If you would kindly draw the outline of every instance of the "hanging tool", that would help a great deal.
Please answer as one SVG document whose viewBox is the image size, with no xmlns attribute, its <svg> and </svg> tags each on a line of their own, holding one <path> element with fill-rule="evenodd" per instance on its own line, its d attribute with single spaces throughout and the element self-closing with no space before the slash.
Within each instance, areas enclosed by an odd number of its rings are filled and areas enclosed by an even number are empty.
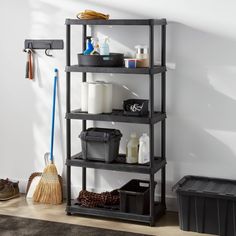
<svg viewBox="0 0 236 236">
<path fill-rule="evenodd" d="M 33 76 L 34 78 L 33 73 L 33 53 L 34 53 L 32 49 L 28 49 L 24 51 L 28 52 L 27 53 L 27 58 L 26 67 L 26 71 L 25 78 L 32 80 L 33 80 Z"/>
</svg>

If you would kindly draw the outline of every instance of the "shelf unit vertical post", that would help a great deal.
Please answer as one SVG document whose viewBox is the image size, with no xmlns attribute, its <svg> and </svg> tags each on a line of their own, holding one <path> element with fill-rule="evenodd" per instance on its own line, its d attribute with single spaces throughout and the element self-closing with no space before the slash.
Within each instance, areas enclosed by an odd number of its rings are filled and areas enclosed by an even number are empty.
<svg viewBox="0 0 236 236">
<path fill-rule="evenodd" d="M 154 196 L 155 192 L 154 175 L 153 173 L 150 173 L 150 214 L 151 220 L 150 225 L 154 225 L 155 215 Z M 151 20 L 149 27 L 149 46 L 150 50 L 149 59 L 149 67 L 153 69 L 154 63 L 154 26 Z M 149 94 L 150 108 L 150 112 L 149 117 L 151 118 L 153 117 L 154 107 L 154 76 L 153 74 L 149 74 Z M 154 124 L 151 122 L 149 125 L 150 146 L 150 168 L 152 169 L 154 165 Z"/>
<path fill-rule="evenodd" d="M 66 72 L 66 112 L 69 113 L 70 113 L 71 109 L 71 77 L 70 72 Z M 71 121 L 72 120 L 68 119 L 66 121 L 66 152 L 67 160 L 70 160 L 71 158 Z M 71 27 L 70 25 L 66 25 L 66 66 L 70 66 L 71 62 L 70 54 L 71 46 Z M 67 165 L 67 173 L 66 171 L 67 179 L 67 205 L 70 206 L 71 206 L 71 166 Z"/>
<path fill-rule="evenodd" d="M 82 50 L 83 52 L 86 48 L 86 44 L 87 30 L 87 25 L 83 25 L 82 28 Z M 85 190 L 86 190 L 86 168 L 84 167 L 82 167 L 82 189 Z M 87 76 L 86 72 L 82 72 L 82 81 L 85 82 L 86 82 Z M 82 120 L 82 130 L 85 131 L 86 129 L 86 120 Z"/>
<path fill-rule="evenodd" d="M 162 25 L 161 28 L 161 64 L 162 66 L 166 66 L 166 25 Z M 166 72 L 162 72 L 161 75 L 161 89 L 162 93 L 161 98 L 161 111 L 164 113 L 166 113 Z M 164 161 L 166 158 L 166 121 L 165 119 L 161 121 L 161 157 Z M 166 199 L 165 201 L 166 195 L 165 197 L 166 193 L 166 167 L 164 166 L 161 171 L 161 201 L 162 205 L 166 208 Z"/>
</svg>

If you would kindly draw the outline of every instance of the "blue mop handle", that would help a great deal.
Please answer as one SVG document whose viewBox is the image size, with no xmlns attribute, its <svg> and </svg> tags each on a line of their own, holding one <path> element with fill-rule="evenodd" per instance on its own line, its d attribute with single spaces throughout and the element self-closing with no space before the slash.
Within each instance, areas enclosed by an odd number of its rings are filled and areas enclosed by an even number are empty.
<svg viewBox="0 0 236 236">
<path fill-rule="evenodd" d="M 53 152 L 54 136 L 54 130 L 55 116 L 56 94 L 57 83 L 58 77 L 58 70 L 56 67 L 54 71 L 55 72 L 54 81 L 53 98 L 52 112 L 51 129 L 51 137 L 50 154 L 50 160 L 52 164 L 53 162 Z"/>
</svg>

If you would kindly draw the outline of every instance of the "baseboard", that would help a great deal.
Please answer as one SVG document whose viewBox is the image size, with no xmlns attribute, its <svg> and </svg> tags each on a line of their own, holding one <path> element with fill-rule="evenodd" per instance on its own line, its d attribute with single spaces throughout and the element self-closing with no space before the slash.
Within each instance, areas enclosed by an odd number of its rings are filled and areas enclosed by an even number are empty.
<svg viewBox="0 0 236 236">
<path fill-rule="evenodd" d="M 19 183 L 19 187 L 20 193 L 26 193 L 26 192 L 28 181 L 22 180 L 20 180 Z"/>
</svg>

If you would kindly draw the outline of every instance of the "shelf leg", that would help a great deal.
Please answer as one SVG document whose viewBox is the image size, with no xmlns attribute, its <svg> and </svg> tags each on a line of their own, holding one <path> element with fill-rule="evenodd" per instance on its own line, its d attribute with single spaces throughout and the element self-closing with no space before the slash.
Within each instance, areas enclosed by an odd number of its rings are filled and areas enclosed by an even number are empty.
<svg viewBox="0 0 236 236">
<path fill-rule="evenodd" d="M 68 119 L 66 121 L 66 150 L 67 160 L 70 160 L 71 158 L 71 121 L 72 120 Z M 67 72 L 66 75 L 66 112 L 69 113 L 71 109 L 71 79 L 70 72 Z M 70 48 L 71 50 L 70 39 L 71 29 L 70 25 L 66 25 L 66 65 L 69 66 L 70 66 Z M 67 166 L 67 170 L 66 174 L 67 178 L 67 206 L 71 206 L 71 166 Z"/>
<path fill-rule="evenodd" d="M 161 28 L 161 64 L 162 66 L 166 66 L 166 25 L 162 25 Z M 162 93 L 161 98 L 161 111 L 164 113 L 166 113 L 166 72 L 163 72 L 161 75 L 161 89 Z M 166 207 L 166 167 L 163 167 L 161 171 L 161 202 L 165 209 Z M 161 156 L 164 161 L 166 158 L 166 122 L 164 119 L 161 123 Z"/>
<path fill-rule="evenodd" d="M 86 48 L 86 44 L 87 30 L 87 25 L 83 25 L 82 28 L 82 50 L 83 52 Z M 86 190 L 86 168 L 84 167 L 82 167 L 82 189 L 85 190 Z M 82 120 L 82 130 L 85 131 L 86 129 L 86 120 Z M 87 75 L 84 71 L 82 74 L 82 81 L 85 82 L 86 82 L 86 79 Z"/>
<path fill-rule="evenodd" d="M 154 174 L 150 174 L 150 215 L 151 219 L 150 224 L 153 224 L 154 226 L 155 222 L 155 208 L 154 201 L 155 189 L 154 178 Z"/>
<path fill-rule="evenodd" d="M 150 175 L 150 214 L 151 220 L 150 224 L 154 224 L 155 222 L 155 204 L 154 206 L 155 198 L 154 200 L 155 194 L 155 190 L 154 175 L 152 172 Z M 150 160 L 151 168 L 153 168 L 154 150 L 154 125 L 152 124 L 149 125 L 150 144 Z"/>
<path fill-rule="evenodd" d="M 155 223 L 155 213 L 154 198 L 155 192 L 154 175 L 152 172 L 150 175 L 150 215 L 151 219 L 150 221 L 150 225 L 154 225 Z M 154 75 L 150 73 L 149 78 L 149 105 L 150 103 L 149 112 L 149 117 L 151 118 L 153 117 L 154 109 Z M 150 25 L 149 26 L 149 43 L 150 53 L 149 58 L 150 68 L 153 68 L 154 64 L 154 25 L 152 24 Z M 149 124 L 150 147 L 150 166 L 152 170 L 154 166 L 154 124 Z"/>
</svg>

